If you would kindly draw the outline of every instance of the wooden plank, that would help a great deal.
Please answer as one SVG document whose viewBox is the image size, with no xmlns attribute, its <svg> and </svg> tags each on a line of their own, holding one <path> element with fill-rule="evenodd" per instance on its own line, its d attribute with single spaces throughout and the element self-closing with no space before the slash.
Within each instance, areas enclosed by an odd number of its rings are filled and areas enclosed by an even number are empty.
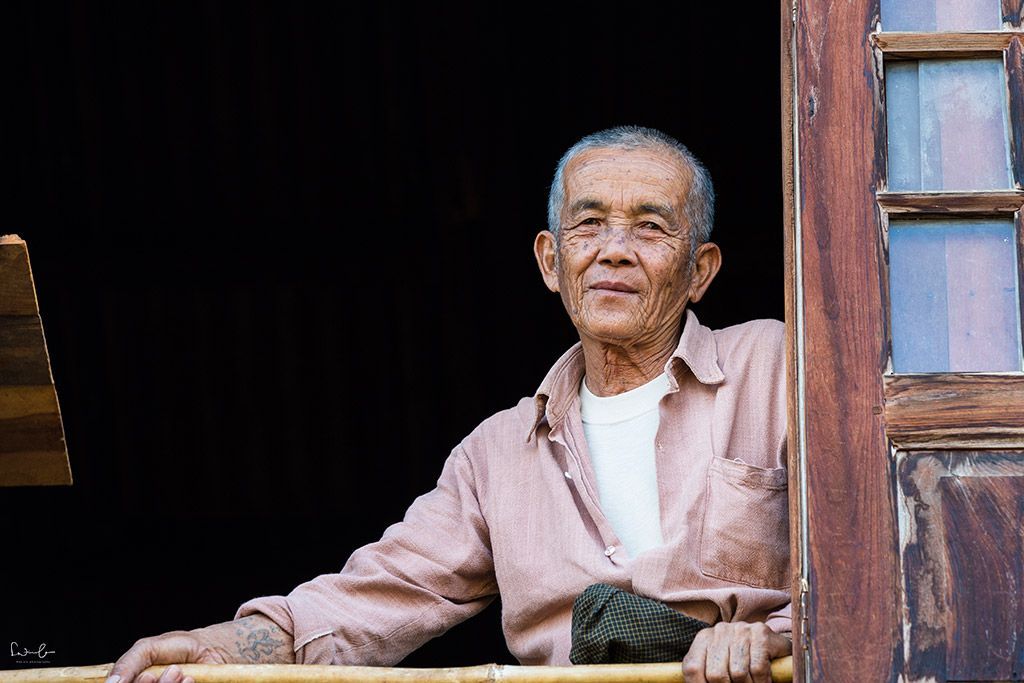
<svg viewBox="0 0 1024 683">
<path fill-rule="evenodd" d="M 901 569 L 903 580 L 902 607 L 907 616 L 905 658 L 910 680 L 1010 680 L 1013 664 L 1022 657 L 1022 625 L 1021 507 L 1024 503 L 1024 452 L 898 452 L 896 462 L 899 490 Z"/>
<path fill-rule="evenodd" d="M 22 316 L 0 316 L 0 387 L 8 385 L 50 384 L 50 369 L 45 348 L 41 343 L 43 333 L 40 318 L 34 314 Z"/>
<path fill-rule="evenodd" d="M 0 454 L 0 486 L 42 486 L 72 484 L 66 451 L 63 446 L 53 450 L 31 450 Z"/>
<path fill-rule="evenodd" d="M 72 484 L 72 480 L 58 403 L 37 305 L 27 247 L 24 241 L 16 236 L 1 236 L 0 241 L 0 486 Z"/>
<path fill-rule="evenodd" d="M 181 675 L 205 683 L 498 683 L 553 683 L 564 682 L 591 683 L 683 683 L 682 669 L 679 662 L 646 664 L 609 664 L 566 666 L 526 666 L 487 664 L 467 667 L 428 669 L 332 665 L 264 664 L 180 664 Z M 0 683 L 102 683 L 110 673 L 114 664 L 72 667 L 37 667 L 33 669 L 0 671 Z M 774 683 L 789 683 L 793 680 L 791 657 L 771 660 L 770 677 Z M 154 665 L 143 670 L 155 679 L 166 669 L 166 665 Z"/>
<path fill-rule="evenodd" d="M 1024 205 L 1024 190 L 1007 190 L 1002 191 L 968 192 L 879 192 L 876 196 L 880 208 L 891 214 L 903 214 L 964 215 L 977 216 L 1013 214 Z"/>
<path fill-rule="evenodd" d="M 796 26 L 799 152 L 799 208 L 802 260 L 806 427 L 805 431 L 809 563 L 808 628 L 811 642 L 809 679 L 819 681 L 893 681 L 901 667 L 901 633 L 894 595 L 898 594 L 897 537 L 887 441 L 883 430 L 881 376 L 887 354 L 884 343 L 884 270 L 880 218 L 874 194 L 881 188 L 885 169 L 885 117 L 881 104 L 882 64 L 870 47 L 870 34 L 878 19 L 878 0 L 849 0 L 845 2 L 801 2 Z"/>
<path fill-rule="evenodd" d="M 921 375 L 890 375 L 885 377 L 885 395 L 884 412 L 887 434 L 897 449 L 947 449 L 966 450 L 978 448 L 1024 448 L 1024 376 L 1003 374 L 925 374 Z"/>
<path fill-rule="evenodd" d="M 1024 472 L 1018 469 L 1017 476 L 981 477 L 947 476 L 939 481 L 951 596 L 946 661 L 947 677 L 953 680 L 1010 680 L 1018 677 L 1015 664 L 1024 660 L 1024 597 L 1024 569 L 1021 534 L 1024 502 Z"/>
<path fill-rule="evenodd" d="M 36 300 L 28 262 L 27 248 L 24 248 L 24 242 L 16 235 L 2 235 L 0 239 L 0 286 L 0 316 L 21 315 L 33 315 L 37 314 Z"/>
<path fill-rule="evenodd" d="M 1024 0 L 1002 0 L 1001 6 L 1003 23 L 1005 28 L 1021 28 L 1024 17 Z"/>
<path fill-rule="evenodd" d="M 800 495 L 802 472 L 800 440 L 798 389 L 799 364 L 797 331 L 796 212 L 795 161 L 793 139 L 794 132 L 793 101 L 795 86 L 794 80 L 793 25 L 791 0 L 780 0 L 780 71 L 781 93 L 783 213 L 784 239 L 787 394 L 787 460 L 789 495 L 791 591 L 793 656 L 794 680 L 806 680 L 804 657 L 807 640 L 800 608 L 801 600 L 803 546 L 802 541 L 802 519 L 803 507 Z"/>
<path fill-rule="evenodd" d="M 886 57 L 921 58 L 947 58 L 970 57 L 1001 53 L 1008 47 L 1016 32 L 1008 31 L 981 31 L 957 33 L 945 32 L 924 33 L 898 32 L 880 32 L 871 35 L 872 43 L 882 50 Z"/>
<path fill-rule="evenodd" d="M 1024 39 L 1017 37 L 1010 44 L 1004 58 L 1007 77 L 1008 103 L 1010 118 L 1010 139 L 1011 162 L 1016 188 L 1024 187 Z"/>
</svg>

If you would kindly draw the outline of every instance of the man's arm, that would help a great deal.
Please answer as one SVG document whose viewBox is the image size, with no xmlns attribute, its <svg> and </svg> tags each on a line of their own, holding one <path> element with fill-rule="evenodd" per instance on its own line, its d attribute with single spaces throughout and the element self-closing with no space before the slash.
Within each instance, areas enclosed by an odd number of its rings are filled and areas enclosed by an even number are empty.
<svg viewBox="0 0 1024 683">
<path fill-rule="evenodd" d="M 295 663 L 291 636 L 266 616 L 254 615 L 189 631 L 172 631 L 158 636 L 139 639 L 115 664 L 106 683 L 155 683 L 156 677 L 149 673 L 139 674 L 149 667 L 163 664 L 186 663 L 220 664 L 233 663 Z M 194 683 L 190 677 L 184 677 L 179 667 L 171 666 L 160 675 L 159 683 Z"/>
<path fill-rule="evenodd" d="M 323 574 L 294 588 L 288 595 L 257 597 L 243 604 L 234 616 L 265 615 L 293 636 L 296 663 L 391 666 L 427 641 L 482 610 L 497 594 L 488 526 L 483 518 L 471 459 L 461 445 L 455 448 L 445 463 L 436 487 L 413 502 L 402 521 L 387 528 L 380 540 L 355 550 L 340 572 Z"/>
<path fill-rule="evenodd" d="M 323 574 L 298 586 L 286 596 L 265 596 L 246 601 L 236 613 L 237 620 L 189 632 L 177 631 L 139 641 L 118 662 L 133 677 L 147 665 L 177 662 L 210 662 L 392 665 L 423 643 L 483 609 L 497 593 L 488 529 L 478 502 L 472 463 L 460 444 L 447 459 L 435 489 L 417 498 L 407 512 L 403 521 L 388 528 L 380 540 L 356 550 L 340 572 Z M 182 680 L 172 672 L 171 677 L 161 678 L 160 683 L 178 683 Z M 127 675 L 120 683 L 133 683 Z"/>
</svg>

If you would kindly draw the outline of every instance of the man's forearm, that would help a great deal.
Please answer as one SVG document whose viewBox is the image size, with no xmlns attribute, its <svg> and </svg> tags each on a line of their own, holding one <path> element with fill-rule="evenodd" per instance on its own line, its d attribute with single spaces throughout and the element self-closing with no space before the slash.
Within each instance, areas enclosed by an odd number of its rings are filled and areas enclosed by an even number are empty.
<svg viewBox="0 0 1024 683">
<path fill-rule="evenodd" d="M 284 663 L 295 663 L 295 654 L 293 650 L 293 637 L 266 616 L 254 614 L 232 621 L 193 630 L 192 633 L 211 649 L 226 663 L 257 664 Z"/>
</svg>

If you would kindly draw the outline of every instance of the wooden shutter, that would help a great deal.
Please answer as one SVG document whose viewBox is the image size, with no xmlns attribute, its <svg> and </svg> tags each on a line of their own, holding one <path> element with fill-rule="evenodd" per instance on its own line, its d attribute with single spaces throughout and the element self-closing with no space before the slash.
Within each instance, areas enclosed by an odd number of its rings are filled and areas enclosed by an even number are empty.
<svg viewBox="0 0 1024 683">
<path fill-rule="evenodd" d="M 980 0 L 912 0 L 901 20 L 889 0 L 798 0 L 782 3 L 783 104 L 787 158 L 787 313 L 791 336 L 791 480 L 794 553 L 801 558 L 794 584 L 797 679 L 823 681 L 1024 680 L 1024 382 L 1020 345 L 1024 152 L 1024 68 L 1020 0 L 994 0 L 992 20 Z M 979 109 L 991 95 L 997 97 L 1004 119 Z M 920 21 L 925 28 L 891 31 L 881 4 L 889 9 L 890 26 Z M 982 7 L 982 29 L 964 17 L 977 5 Z M 997 74 L 1002 87 L 991 93 L 992 74 Z M 1002 134 L 1003 150 L 992 147 Z"/>
</svg>

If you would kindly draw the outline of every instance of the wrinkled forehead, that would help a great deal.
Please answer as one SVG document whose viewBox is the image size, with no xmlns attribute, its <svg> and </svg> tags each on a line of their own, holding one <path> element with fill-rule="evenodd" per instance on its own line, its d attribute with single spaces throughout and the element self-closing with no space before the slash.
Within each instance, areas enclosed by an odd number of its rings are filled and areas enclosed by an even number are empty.
<svg viewBox="0 0 1024 683">
<path fill-rule="evenodd" d="M 644 149 L 593 148 L 585 150 L 572 158 L 565 168 L 563 180 L 566 210 L 581 199 L 593 197 L 614 204 L 629 204 L 646 201 L 656 201 L 670 204 L 681 211 L 685 205 L 693 170 L 674 150 Z"/>
</svg>

